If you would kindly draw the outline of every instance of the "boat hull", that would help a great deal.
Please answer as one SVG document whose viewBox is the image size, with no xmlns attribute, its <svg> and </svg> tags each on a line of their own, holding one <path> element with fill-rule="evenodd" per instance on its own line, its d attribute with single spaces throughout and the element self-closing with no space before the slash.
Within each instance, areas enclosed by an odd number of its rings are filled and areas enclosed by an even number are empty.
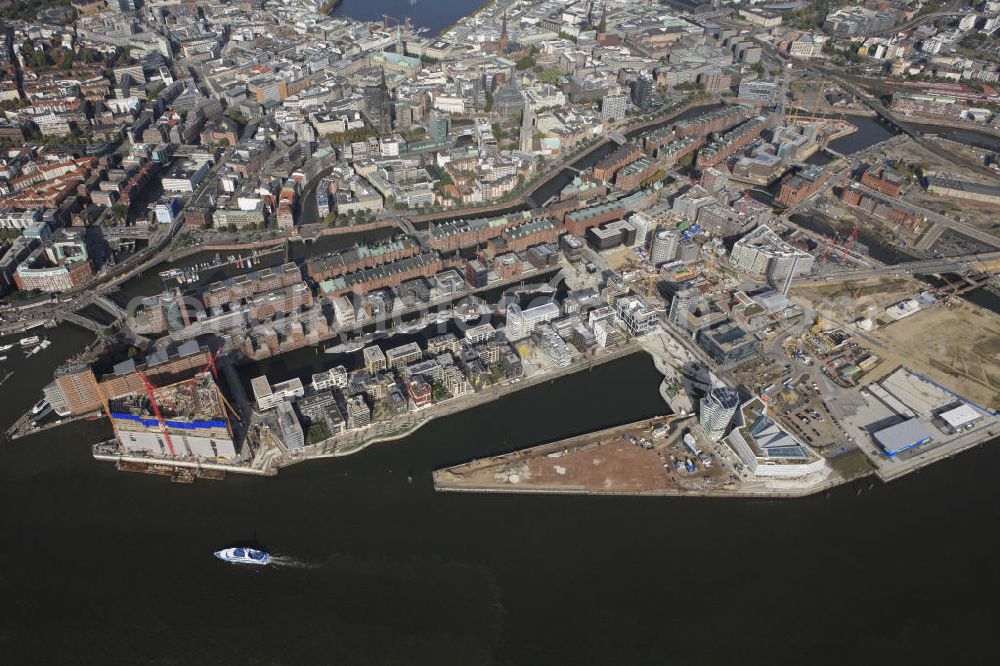
<svg viewBox="0 0 1000 666">
<path fill-rule="evenodd" d="M 230 548 L 214 552 L 215 557 L 223 561 L 234 564 L 263 566 L 269 563 L 270 559 L 270 555 L 264 551 L 248 548 Z"/>
</svg>

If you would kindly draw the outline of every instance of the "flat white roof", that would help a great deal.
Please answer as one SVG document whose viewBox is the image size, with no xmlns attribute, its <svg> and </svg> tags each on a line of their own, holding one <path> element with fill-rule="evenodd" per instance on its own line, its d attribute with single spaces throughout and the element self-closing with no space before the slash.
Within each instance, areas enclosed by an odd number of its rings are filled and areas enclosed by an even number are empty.
<svg viewBox="0 0 1000 666">
<path fill-rule="evenodd" d="M 266 397 L 272 395 L 272 390 L 266 375 L 262 375 L 252 379 L 251 384 L 255 399 L 259 401 L 262 397 Z"/>
<path fill-rule="evenodd" d="M 296 377 L 274 384 L 271 388 L 277 392 L 289 392 L 287 391 L 299 392 L 303 391 L 303 385 L 300 378 Z"/>
<path fill-rule="evenodd" d="M 947 411 L 941 413 L 940 417 L 952 428 L 956 429 L 976 421 L 984 416 L 972 407 L 964 403 L 962 405 Z"/>
</svg>

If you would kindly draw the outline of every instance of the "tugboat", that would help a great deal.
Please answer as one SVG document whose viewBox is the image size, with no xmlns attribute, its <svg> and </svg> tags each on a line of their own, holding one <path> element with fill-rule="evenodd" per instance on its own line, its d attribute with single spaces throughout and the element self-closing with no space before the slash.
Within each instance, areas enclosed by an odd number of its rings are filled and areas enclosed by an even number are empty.
<svg viewBox="0 0 1000 666">
<path fill-rule="evenodd" d="M 235 564 L 265 565 L 269 563 L 270 558 L 269 554 L 263 551 L 250 548 L 238 547 L 220 550 L 213 553 L 216 557 L 224 561 Z"/>
</svg>

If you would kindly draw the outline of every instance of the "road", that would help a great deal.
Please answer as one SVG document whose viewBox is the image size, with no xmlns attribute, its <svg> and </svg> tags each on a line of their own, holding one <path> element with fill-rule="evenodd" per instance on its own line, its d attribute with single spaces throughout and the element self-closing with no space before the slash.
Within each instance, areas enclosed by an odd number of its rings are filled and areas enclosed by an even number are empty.
<svg viewBox="0 0 1000 666">
<path fill-rule="evenodd" d="M 796 286 L 833 282 L 864 279 L 883 276 L 947 273 L 968 270 L 982 272 L 985 268 L 982 264 L 1000 261 L 1000 251 L 966 256 L 924 260 L 866 269 L 829 272 L 816 277 L 810 277 L 800 278 L 795 281 Z"/>
<path fill-rule="evenodd" d="M 968 12 L 958 12 L 948 9 L 934 12 L 915 17 L 907 22 L 879 32 L 870 33 L 870 36 L 891 36 L 901 32 L 907 32 L 927 22 L 946 17 L 959 17 L 963 16 Z M 953 3 L 949 3 L 953 7 L 959 3 Z"/>
</svg>

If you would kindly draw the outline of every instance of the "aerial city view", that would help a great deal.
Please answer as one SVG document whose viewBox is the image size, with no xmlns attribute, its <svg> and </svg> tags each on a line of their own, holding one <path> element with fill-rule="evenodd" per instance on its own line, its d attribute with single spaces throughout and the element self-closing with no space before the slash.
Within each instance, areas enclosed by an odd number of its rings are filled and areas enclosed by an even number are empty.
<svg viewBox="0 0 1000 666">
<path fill-rule="evenodd" d="M 763 663 L 996 663 L 998 503 L 993 476 L 1000 452 L 1000 2 L 721 0 L 0 0 L 0 380 L 4 435 L 1 447 L 0 647 L 7 663 L 499 664 Z M 760 615 L 808 618 L 796 631 L 762 625 Z"/>
</svg>

